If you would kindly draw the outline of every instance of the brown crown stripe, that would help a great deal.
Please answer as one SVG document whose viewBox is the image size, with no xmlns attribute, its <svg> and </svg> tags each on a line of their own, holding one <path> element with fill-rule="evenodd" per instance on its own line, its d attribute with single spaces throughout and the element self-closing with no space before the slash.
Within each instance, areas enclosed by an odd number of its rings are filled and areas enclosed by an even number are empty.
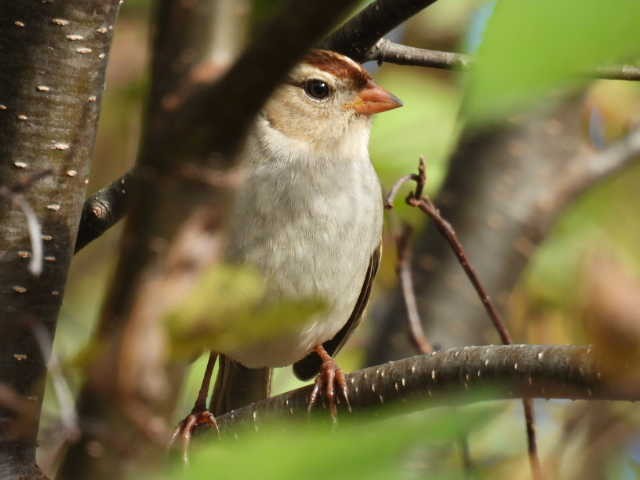
<svg viewBox="0 0 640 480">
<path fill-rule="evenodd" d="M 315 49 L 309 52 L 304 58 L 304 62 L 336 76 L 337 77 L 351 79 L 357 87 L 363 88 L 372 78 L 365 69 L 354 61 L 347 57 L 332 51 L 320 50 Z"/>
</svg>

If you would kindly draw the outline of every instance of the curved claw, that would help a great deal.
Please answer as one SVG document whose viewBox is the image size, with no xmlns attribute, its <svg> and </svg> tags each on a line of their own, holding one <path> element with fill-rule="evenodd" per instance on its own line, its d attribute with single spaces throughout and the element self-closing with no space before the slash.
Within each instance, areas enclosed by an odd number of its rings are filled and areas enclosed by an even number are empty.
<svg viewBox="0 0 640 480">
<path fill-rule="evenodd" d="M 182 459 L 185 464 L 189 464 L 189 448 L 193 431 L 198 427 L 202 425 L 207 425 L 214 428 L 219 436 L 220 433 L 219 428 L 216 420 L 213 414 L 207 410 L 197 412 L 193 412 L 180 422 L 172 434 L 169 444 L 169 449 L 171 449 L 179 436 L 181 438 L 182 452 Z"/>
<path fill-rule="evenodd" d="M 310 395 L 307 409 L 309 413 L 317 403 L 320 396 L 322 393 L 327 402 L 332 421 L 337 423 L 337 408 L 340 398 L 345 402 L 349 412 L 351 412 L 351 407 L 349 402 L 347 382 L 344 374 L 335 361 L 326 351 L 322 346 L 318 346 L 315 350 L 322 359 L 322 363 L 320 372 L 316 378 L 314 387 Z"/>
</svg>

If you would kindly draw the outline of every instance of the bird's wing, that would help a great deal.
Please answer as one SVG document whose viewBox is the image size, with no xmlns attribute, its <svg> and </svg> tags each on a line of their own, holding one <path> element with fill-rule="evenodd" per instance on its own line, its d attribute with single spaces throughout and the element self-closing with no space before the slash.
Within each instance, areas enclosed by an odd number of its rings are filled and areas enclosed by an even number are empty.
<svg viewBox="0 0 640 480">
<path fill-rule="evenodd" d="M 323 346 L 329 355 L 334 356 L 341 348 L 349 337 L 359 324 L 369 299 L 373 281 L 378 270 L 382 250 L 381 243 L 374 251 L 371 257 L 362 288 L 353 311 L 345 325 L 342 328 L 334 337 L 323 344 Z M 319 356 L 314 351 L 301 360 L 295 363 L 293 367 L 294 372 L 297 377 L 302 380 L 308 380 L 317 374 L 320 370 L 322 362 Z"/>
</svg>

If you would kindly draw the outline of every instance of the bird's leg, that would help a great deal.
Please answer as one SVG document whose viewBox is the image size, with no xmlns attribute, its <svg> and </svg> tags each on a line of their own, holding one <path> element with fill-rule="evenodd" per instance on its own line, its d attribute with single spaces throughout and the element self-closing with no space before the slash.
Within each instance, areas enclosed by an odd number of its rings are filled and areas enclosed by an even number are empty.
<svg viewBox="0 0 640 480">
<path fill-rule="evenodd" d="M 337 421 L 337 406 L 338 396 L 342 397 L 349 411 L 351 411 L 348 395 L 347 383 L 344 374 L 335 361 L 328 353 L 322 345 L 318 345 L 314 350 L 322 360 L 320 371 L 316 379 L 315 384 L 310 396 L 308 406 L 309 412 L 317 402 L 320 395 L 324 395 L 328 405 L 332 420 Z M 336 388 L 338 394 L 336 396 Z"/>
<path fill-rule="evenodd" d="M 216 352 L 211 352 L 208 361 L 199 392 L 193 408 L 189 415 L 180 422 L 172 435 L 169 445 L 171 447 L 180 436 L 182 442 L 183 461 L 188 464 L 188 450 L 192 434 L 196 427 L 203 425 L 207 425 L 213 427 L 219 433 L 218 425 L 213 414 L 208 410 L 206 406 L 213 370 L 217 357 Z"/>
</svg>

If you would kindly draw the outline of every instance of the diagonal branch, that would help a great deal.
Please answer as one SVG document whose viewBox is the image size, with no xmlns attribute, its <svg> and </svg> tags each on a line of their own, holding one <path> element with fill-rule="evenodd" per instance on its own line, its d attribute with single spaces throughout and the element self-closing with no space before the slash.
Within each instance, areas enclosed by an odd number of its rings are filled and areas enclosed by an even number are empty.
<svg viewBox="0 0 640 480">
<path fill-rule="evenodd" d="M 202 91 L 180 105 L 181 111 L 190 111 L 194 106 L 200 117 L 200 135 L 212 143 L 210 121 L 216 115 L 211 115 L 211 111 L 219 111 L 219 116 L 230 115 L 234 118 L 239 109 L 234 109 L 238 101 L 245 105 L 261 105 L 260 96 L 252 97 L 259 92 L 269 91 L 274 87 L 283 71 L 281 63 L 286 62 L 291 65 L 294 57 L 301 55 L 300 42 L 289 42 L 288 38 L 299 38 L 292 35 L 313 33 L 302 29 L 306 22 L 298 20 L 290 25 L 292 37 L 282 37 L 279 33 L 268 30 L 263 34 L 263 39 L 249 56 L 248 68 L 239 64 L 227 76 L 224 88 L 220 85 L 208 91 Z M 325 48 L 333 49 L 362 60 L 366 59 L 364 54 L 385 34 L 421 10 L 433 4 L 436 0 L 404 0 L 400 1 L 378 0 L 367 7 L 330 35 L 322 44 Z M 120 182 L 130 180 L 125 176 L 91 196 L 86 202 L 79 230 L 76 252 L 102 234 L 125 215 L 129 208 L 129 190 L 121 191 Z M 294 49 L 299 52 L 289 58 L 285 55 L 264 52 L 261 47 L 277 41 Z M 220 106 L 211 104 L 219 89 L 233 91 L 239 98 L 229 98 Z M 172 128 L 191 124 L 194 120 L 185 119 L 182 115 L 177 115 Z M 308 12 L 316 16 L 319 23 L 330 7 L 326 6 Z M 241 138 L 232 128 L 234 120 L 228 128 L 223 128 L 219 135 L 227 134 L 229 138 Z M 181 138 L 178 133 L 169 129 L 168 139 Z M 252 67 L 254 59 L 265 71 Z M 240 132 L 246 124 L 235 126 Z M 291 18 L 299 18 L 300 11 Z M 306 5 L 302 9 L 309 10 L 310 6 Z M 277 75 L 269 76 L 273 71 Z"/>
<path fill-rule="evenodd" d="M 369 50 L 378 40 L 393 29 L 425 8 L 433 4 L 437 0 L 377 0 L 353 17 L 323 42 L 322 46 L 328 49 L 338 51 L 358 61 L 364 61 Z"/>
</svg>

